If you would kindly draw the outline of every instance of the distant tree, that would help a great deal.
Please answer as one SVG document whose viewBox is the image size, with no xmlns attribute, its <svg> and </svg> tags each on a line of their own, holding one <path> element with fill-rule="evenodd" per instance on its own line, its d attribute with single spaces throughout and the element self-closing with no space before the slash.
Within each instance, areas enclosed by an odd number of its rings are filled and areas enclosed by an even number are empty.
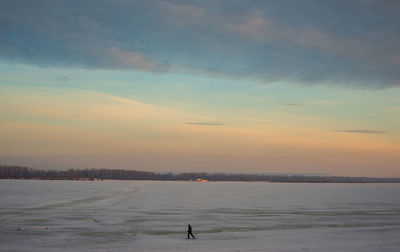
<svg viewBox="0 0 400 252">
<path fill-rule="evenodd" d="M 0 165 L 0 179 L 38 179 L 49 180 L 78 180 L 82 179 L 87 180 L 105 179 L 124 180 L 168 180 L 173 181 L 182 180 L 196 180 L 198 179 L 212 181 L 250 181 L 281 182 L 290 182 L 294 183 L 298 182 L 311 183 L 394 183 L 400 183 L 400 178 L 380 178 L 358 177 L 313 176 L 293 175 L 273 175 L 251 174 L 234 174 L 216 173 L 214 174 L 202 172 L 198 173 L 181 173 L 177 174 L 167 173 L 157 173 L 144 171 L 117 169 L 85 169 L 81 170 L 75 169 L 69 169 L 65 171 L 53 170 L 41 170 L 19 166 L 14 166 Z"/>
</svg>

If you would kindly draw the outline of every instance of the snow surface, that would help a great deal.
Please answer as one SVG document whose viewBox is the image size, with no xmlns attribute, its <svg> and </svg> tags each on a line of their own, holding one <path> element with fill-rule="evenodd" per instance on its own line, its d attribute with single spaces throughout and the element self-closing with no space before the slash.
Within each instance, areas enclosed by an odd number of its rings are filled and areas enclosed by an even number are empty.
<svg viewBox="0 0 400 252">
<path fill-rule="evenodd" d="M 295 184 L 273 183 L 219 182 L 200 183 L 193 182 L 119 181 L 53 181 L 1 180 L 0 185 L 0 251 L 218 251 L 372 251 L 400 251 L 400 184 Z M 186 240 L 187 224 L 191 224 L 196 240 Z"/>
</svg>

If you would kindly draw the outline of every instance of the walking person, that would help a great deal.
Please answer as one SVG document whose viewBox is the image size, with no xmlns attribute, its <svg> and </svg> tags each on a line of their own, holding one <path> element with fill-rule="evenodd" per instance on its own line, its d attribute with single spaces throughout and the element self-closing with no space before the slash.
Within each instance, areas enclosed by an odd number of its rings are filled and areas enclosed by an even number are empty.
<svg viewBox="0 0 400 252">
<path fill-rule="evenodd" d="M 188 226 L 187 235 L 187 239 L 191 239 L 190 238 L 191 235 L 194 240 L 195 238 L 192 232 L 192 228 L 190 224 Z"/>
</svg>

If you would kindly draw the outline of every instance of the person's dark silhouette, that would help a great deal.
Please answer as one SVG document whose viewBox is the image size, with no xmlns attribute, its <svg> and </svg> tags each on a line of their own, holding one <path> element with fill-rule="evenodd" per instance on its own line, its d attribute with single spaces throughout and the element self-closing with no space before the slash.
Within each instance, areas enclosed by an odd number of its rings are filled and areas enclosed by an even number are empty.
<svg viewBox="0 0 400 252">
<path fill-rule="evenodd" d="M 191 235 L 194 240 L 195 238 L 192 232 L 192 228 L 190 224 L 188 226 L 187 235 L 187 239 L 191 239 L 190 238 Z"/>
</svg>

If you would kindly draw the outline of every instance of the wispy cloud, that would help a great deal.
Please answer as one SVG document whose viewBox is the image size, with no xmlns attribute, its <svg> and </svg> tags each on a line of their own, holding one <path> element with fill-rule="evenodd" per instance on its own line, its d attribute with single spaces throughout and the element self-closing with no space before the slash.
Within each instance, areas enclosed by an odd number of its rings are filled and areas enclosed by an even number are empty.
<svg viewBox="0 0 400 252">
<path fill-rule="evenodd" d="M 305 104 L 295 103 L 284 103 L 285 106 L 302 106 Z"/>
<path fill-rule="evenodd" d="M 71 81 L 71 78 L 66 76 L 61 76 L 56 79 L 59 81 L 63 81 L 64 82 Z"/>
<path fill-rule="evenodd" d="M 346 133 L 351 133 L 368 134 L 389 134 L 386 131 L 372 130 L 353 129 L 350 129 L 346 130 L 333 130 L 333 132 Z"/>
<path fill-rule="evenodd" d="M 223 26 L 222 28 L 228 30 L 226 31 L 234 32 L 241 35 L 252 39 L 259 40 L 266 39 L 274 37 L 277 33 L 278 29 L 277 25 L 270 20 L 263 16 L 261 12 L 257 11 L 256 12 L 247 14 L 239 18 L 237 17 L 232 20 L 223 20 L 222 24 Z"/>
<path fill-rule="evenodd" d="M 190 122 L 186 122 L 186 124 L 191 125 L 208 126 L 222 126 L 226 125 L 225 123 L 216 121 L 192 121 Z"/>
<path fill-rule="evenodd" d="M 176 22 L 179 23 L 179 21 L 183 19 L 186 21 L 192 22 L 197 19 L 202 18 L 203 18 L 207 15 L 209 15 L 206 9 L 196 5 L 189 2 L 182 4 L 175 4 L 171 2 L 166 1 L 162 1 L 157 4 L 166 14 L 166 16 L 174 17 L 178 17 L 178 19 L 172 19 L 168 21 L 172 22 Z"/>
<path fill-rule="evenodd" d="M 316 101 L 312 101 L 308 102 L 311 104 L 324 105 L 341 105 L 346 104 L 342 101 L 326 100 L 317 100 Z"/>
<path fill-rule="evenodd" d="M 157 66 L 156 63 L 146 58 L 140 53 L 122 50 L 118 48 L 109 48 L 103 55 L 105 62 L 110 62 L 112 66 L 117 67 L 115 68 L 130 69 L 156 70 Z"/>
</svg>

